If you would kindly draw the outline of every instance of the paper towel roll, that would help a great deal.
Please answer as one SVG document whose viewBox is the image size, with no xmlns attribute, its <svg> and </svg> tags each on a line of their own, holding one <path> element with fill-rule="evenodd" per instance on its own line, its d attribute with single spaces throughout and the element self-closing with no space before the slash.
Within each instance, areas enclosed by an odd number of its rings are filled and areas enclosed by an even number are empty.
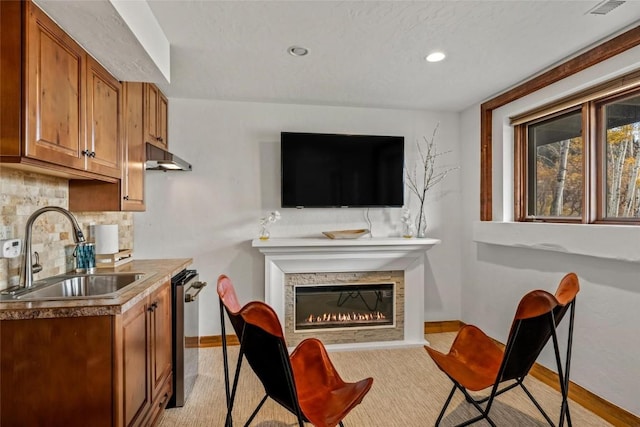
<svg viewBox="0 0 640 427">
<path fill-rule="evenodd" d="M 118 231 L 118 224 L 109 224 L 107 225 L 95 225 L 95 248 L 96 254 L 113 254 L 119 252 Z"/>
</svg>

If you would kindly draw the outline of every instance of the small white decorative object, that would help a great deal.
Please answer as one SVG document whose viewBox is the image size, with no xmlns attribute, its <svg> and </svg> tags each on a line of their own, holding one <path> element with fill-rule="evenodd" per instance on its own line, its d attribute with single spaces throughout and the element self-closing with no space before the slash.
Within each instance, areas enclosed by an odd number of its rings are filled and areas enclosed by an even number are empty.
<svg viewBox="0 0 640 427">
<path fill-rule="evenodd" d="M 271 212 L 266 216 L 260 219 L 260 229 L 259 240 L 268 240 L 270 236 L 269 227 L 270 224 L 274 223 L 281 218 L 280 212 L 276 210 Z"/>
<path fill-rule="evenodd" d="M 414 226 L 412 221 L 410 209 L 408 207 L 404 206 L 402 209 L 401 221 L 403 225 L 402 232 L 402 236 L 405 238 L 412 238 L 414 235 Z"/>
</svg>

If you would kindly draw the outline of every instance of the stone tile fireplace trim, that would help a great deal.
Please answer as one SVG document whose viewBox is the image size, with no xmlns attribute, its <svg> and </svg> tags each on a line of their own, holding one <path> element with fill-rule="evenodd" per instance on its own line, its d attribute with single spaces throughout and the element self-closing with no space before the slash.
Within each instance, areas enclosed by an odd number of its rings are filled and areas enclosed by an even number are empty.
<svg viewBox="0 0 640 427">
<path fill-rule="evenodd" d="M 252 245 L 265 255 L 265 302 L 275 310 L 284 325 L 285 301 L 285 274 L 290 273 L 382 271 L 404 270 L 405 286 L 405 298 L 404 341 L 377 342 L 331 345 L 327 347 L 339 349 L 403 347 L 424 345 L 424 290 L 425 286 L 424 273 L 427 250 L 441 242 L 436 239 L 370 238 L 337 240 L 317 238 L 295 238 L 277 239 L 273 238 L 268 240 L 253 240 Z"/>
</svg>

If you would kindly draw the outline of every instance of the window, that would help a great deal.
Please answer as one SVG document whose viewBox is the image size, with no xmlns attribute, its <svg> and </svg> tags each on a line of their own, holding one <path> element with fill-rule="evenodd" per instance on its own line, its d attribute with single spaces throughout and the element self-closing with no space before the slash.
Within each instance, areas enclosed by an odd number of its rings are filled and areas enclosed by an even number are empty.
<svg viewBox="0 0 640 427">
<path fill-rule="evenodd" d="M 604 155 L 604 195 L 603 218 L 640 218 L 640 93 L 636 95 L 604 103 L 597 106 L 605 130 L 602 135 Z"/>
<path fill-rule="evenodd" d="M 516 149 L 515 170 L 515 205 L 516 219 L 520 221 L 535 221 L 593 223 L 623 223 L 640 224 L 640 82 L 636 81 L 635 86 L 620 93 L 610 88 L 621 87 L 619 80 L 565 100 L 513 119 Z"/>
<path fill-rule="evenodd" d="M 528 216 L 535 217 L 570 217 L 581 218 L 583 211 L 583 198 L 584 181 L 583 167 L 584 159 L 583 152 L 582 125 L 581 111 L 576 111 L 536 123 L 528 126 L 528 161 L 528 194 L 533 195 L 528 200 Z"/>
</svg>

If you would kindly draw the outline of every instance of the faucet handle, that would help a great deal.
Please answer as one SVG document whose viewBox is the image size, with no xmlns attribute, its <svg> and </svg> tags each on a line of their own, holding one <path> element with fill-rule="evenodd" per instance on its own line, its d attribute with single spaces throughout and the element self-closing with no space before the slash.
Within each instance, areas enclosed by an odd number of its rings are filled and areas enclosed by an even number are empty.
<svg viewBox="0 0 640 427">
<path fill-rule="evenodd" d="M 34 251 L 35 262 L 32 266 L 32 272 L 35 273 L 39 273 L 41 270 L 42 272 L 43 267 L 39 262 L 39 255 L 37 251 Z"/>
</svg>

